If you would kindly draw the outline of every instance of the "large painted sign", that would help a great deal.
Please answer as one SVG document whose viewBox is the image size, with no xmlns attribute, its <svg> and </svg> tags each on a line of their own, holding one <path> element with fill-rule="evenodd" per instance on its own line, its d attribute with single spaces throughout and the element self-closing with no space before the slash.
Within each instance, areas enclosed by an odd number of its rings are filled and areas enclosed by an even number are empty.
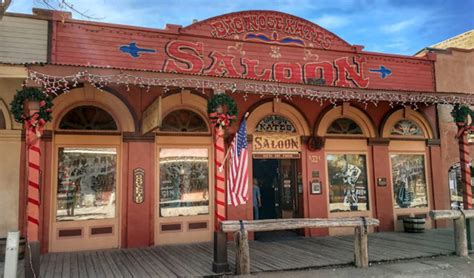
<svg viewBox="0 0 474 278">
<path fill-rule="evenodd" d="M 225 15 L 198 22 L 184 28 L 169 24 L 165 30 L 155 30 L 76 21 L 56 22 L 55 45 L 52 50 L 52 61 L 56 63 L 102 66 L 219 77 L 227 77 L 251 80 L 272 81 L 288 83 L 345 87 L 423 91 L 434 91 L 433 61 L 423 58 L 391 55 L 363 52 L 360 47 L 352 46 L 332 33 L 309 21 L 279 12 L 251 11 Z"/>
</svg>

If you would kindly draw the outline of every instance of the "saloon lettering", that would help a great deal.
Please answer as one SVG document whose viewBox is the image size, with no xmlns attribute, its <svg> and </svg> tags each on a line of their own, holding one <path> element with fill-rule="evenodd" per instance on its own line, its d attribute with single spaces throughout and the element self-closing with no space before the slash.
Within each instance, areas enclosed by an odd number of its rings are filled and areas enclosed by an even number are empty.
<svg viewBox="0 0 474 278">
<path fill-rule="evenodd" d="M 212 22 L 211 24 L 212 28 L 211 35 L 217 38 L 221 38 L 233 35 L 251 32 L 274 31 L 279 31 L 291 36 L 294 36 L 308 40 L 325 49 L 329 49 L 334 38 L 313 25 L 293 17 L 281 15 L 249 15 L 230 17 Z"/>
<path fill-rule="evenodd" d="M 298 135 L 274 135 L 267 134 L 263 135 L 255 135 L 253 142 L 253 152 L 272 151 L 280 152 L 283 151 L 300 151 L 300 141 Z"/>
<path fill-rule="evenodd" d="M 171 41 L 165 46 L 165 52 L 168 57 L 165 62 L 162 71 L 169 72 L 200 74 L 215 76 L 224 76 L 238 78 L 266 80 L 288 83 L 301 83 L 310 84 L 312 80 L 319 79 L 323 79 L 325 84 L 334 86 L 347 87 L 353 86 L 363 88 L 367 88 L 369 84 L 369 78 L 364 76 L 364 65 L 366 61 L 366 57 L 355 56 L 351 59 L 348 57 L 342 57 L 331 61 L 316 61 L 303 64 L 294 62 L 281 62 L 275 63 L 270 67 L 263 67 L 258 59 L 245 58 L 237 58 L 233 55 L 216 51 L 213 51 L 207 54 L 208 58 L 205 58 L 204 47 L 203 42 Z"/>
</svg>

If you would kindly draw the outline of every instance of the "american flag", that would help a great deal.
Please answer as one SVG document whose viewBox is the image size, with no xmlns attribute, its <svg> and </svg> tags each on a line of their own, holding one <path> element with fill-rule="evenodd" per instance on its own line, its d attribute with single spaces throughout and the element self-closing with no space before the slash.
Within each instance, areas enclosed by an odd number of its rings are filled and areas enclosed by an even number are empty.
<svg viewBox="0 0 474 278">
<path fill-rule="evenodd" d="M 247 146 L 248 148 L 246 125 L 246 120 L 244 119 L 241 124 L 239 129 L 234 138 L 231 145 L 229 165 L 228 182 L 228 203 L 236 206 L 241 205 L 246 203 L 248 199 L 248 153 Z"/>
</svg>

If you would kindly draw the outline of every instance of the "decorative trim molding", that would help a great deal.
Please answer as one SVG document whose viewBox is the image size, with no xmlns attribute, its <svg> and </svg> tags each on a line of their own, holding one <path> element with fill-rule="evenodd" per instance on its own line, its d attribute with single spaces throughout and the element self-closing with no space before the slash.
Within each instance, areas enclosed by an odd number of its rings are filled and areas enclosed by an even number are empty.
<svg viewBox="0 0 474 278">
<path fill-rule="evenodd" d="M 368 145 L 371 146 L 377 145 L 384 146 L 388 146 L 390 142 L 390 139 L 386 138 L 382 138 L 378 137 L 379 138 L 368 138 Z"/>
<path fill-rule="evenodd" d="M 145 134 L 129 132 L 124 132 L 122 138 L 123 142 L 138 142 L 136 141 L 143 142 L 154 142 L 155 140 L 155 133 L 149 133 Z"/>
</svg>

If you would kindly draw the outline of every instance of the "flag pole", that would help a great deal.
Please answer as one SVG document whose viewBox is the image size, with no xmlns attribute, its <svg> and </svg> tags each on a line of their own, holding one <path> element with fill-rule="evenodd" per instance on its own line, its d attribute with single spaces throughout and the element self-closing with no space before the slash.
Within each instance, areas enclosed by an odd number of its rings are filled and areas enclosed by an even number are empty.
<svg viewBox="0 0 474 278">
<path fill-rule="evenodd" d="M 219 172 L 222 172 L 225 164 L 227 160 L 228 156 L 230 152 L 230 148 L 228 148 L 222 162 L 222 164 L 218 169 Z M 244 116 L 244 120 L 246 120 L 248 118 L 249 114 L 249 112 L 246 112 Z M 234 136 L 235 138 L 235 135 Z"/>
</svg>

